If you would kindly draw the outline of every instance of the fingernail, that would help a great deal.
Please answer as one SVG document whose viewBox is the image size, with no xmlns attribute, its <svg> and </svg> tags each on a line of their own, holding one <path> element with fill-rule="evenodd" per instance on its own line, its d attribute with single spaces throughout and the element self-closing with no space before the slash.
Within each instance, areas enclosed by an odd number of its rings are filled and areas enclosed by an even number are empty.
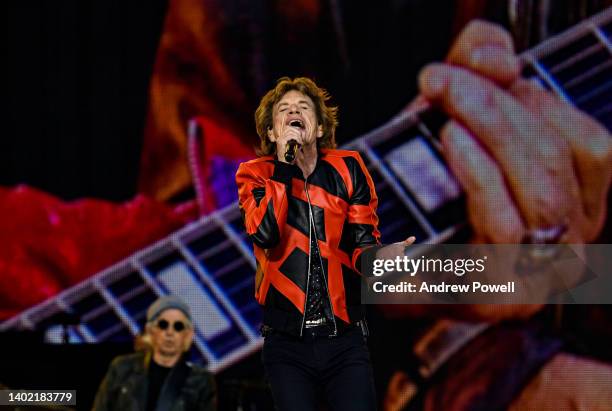
<svg viewBox="0 0 612 411">
<path fill-rule="evenodd" d="M 516 55 L 509 51 L 496 46 L 487 45 L 475 49 L 471 52 L 470 59 L 470 66 L 477 68 L 484 68 L 493 66 L 499 68 L 504 72 L 514 73 L 518 74 L 520 70 L 520 62 Z"/>
<path fill-rule="evenodd" d="M 496 47 L 488 46 L 485 46 L 474 49 L 471 53 L 470 58 L 470 62 L 472 66 L 478 67 L 483 66 L 490 65 L 493 60 L 498 60 L 502 57 L 505 61 L 507 53 L 500 49 Z"/>
<path fill-rule="evenodd" d="M 430 97 L 439 95 L 443 91 L 448 79 L 448 71 L 442 64 L 431 64 L 423 70 L 420 76 L 420 81 L 423 94 Z"/>
</svg>

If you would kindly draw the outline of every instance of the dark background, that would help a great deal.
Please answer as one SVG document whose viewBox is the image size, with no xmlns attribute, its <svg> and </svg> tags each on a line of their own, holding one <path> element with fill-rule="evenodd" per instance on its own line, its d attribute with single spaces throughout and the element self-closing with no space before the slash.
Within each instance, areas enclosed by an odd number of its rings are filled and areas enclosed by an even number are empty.
<svg viewBox="0 0 612 411">
<path fill-rule="evenodd" d="M 10 0 L 1 4 L 3 27 L 3 65 L 6 69 L 2 89 L 8 109 L 4 111 L 2 146 L 0 152 L 0 185 L 26 183 L 68 199 L 88 196 L 120 201 L 129 198 L 135 194 L 146 107 L 148 86 L 167 3 L 163 0 L 120 1 L 38 0 Z"/>
</svg>

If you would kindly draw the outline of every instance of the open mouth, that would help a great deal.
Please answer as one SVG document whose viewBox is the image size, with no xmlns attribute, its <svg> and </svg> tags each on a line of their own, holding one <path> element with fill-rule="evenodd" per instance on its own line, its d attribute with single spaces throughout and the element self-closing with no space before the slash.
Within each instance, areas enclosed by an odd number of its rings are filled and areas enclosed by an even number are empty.
<svg viewBox="0 0 612 411">
<path fill-rule="evenodd" d="M 299 128 L 304 129 L 304 125 L 302 121 L 300 120 L 295 119 L 290 121 L 289 124 L 291 127 L 295 127 Z"/>
</svg>

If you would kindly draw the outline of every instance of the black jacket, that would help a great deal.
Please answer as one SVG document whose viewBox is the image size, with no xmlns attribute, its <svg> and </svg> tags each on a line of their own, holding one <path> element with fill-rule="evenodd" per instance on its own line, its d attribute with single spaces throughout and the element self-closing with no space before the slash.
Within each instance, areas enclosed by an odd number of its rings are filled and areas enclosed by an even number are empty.
<svg viewBox="0 0 612 411">
<path fill-rule="evenodd" d="M 151 357 L 151 353 L 140 352 L 133 354 L 121 356 L 114 359 L 97 393 L 92 410 L 97 411 L 143 411 L 146 405 L 148 380 L 147 372 Z M 158 398 L 157 410 L 172 411 L 211 411 L 216 410 L 216 386 L 212 375 L 201 367 L 184 361 L 180 361 L 168 375 Z"/>
</svg>

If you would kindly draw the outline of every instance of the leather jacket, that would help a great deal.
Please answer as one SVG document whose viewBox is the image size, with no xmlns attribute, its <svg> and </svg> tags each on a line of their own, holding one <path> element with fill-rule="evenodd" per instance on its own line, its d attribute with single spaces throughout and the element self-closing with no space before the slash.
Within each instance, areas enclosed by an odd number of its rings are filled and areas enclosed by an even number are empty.
<svg viewBox="0 0 612 411">
<path fill-rule="evenodd" d="M 138 352 L 133 354 L 116 357 L 112 362 L 106 375 L 97 392 L 92 411 L 141 411 L 146 408 L 148 379 L 147 373 L 151 359 L 151 352 Z M 169 373 L 158 398 L 156 410 L 179 411 L 216 411 L 216 388 L 213 375 L 201 367 L 182 360 Z"/>
<path fill-rule="evenodd" d="M 380 238 L 376 209 L 378 201 L 371 176 L 358 152 L 332 149 L 320 149 L 314 172 L 305 180 L 299 167 L 278 161 L 272 156 L 261 157 L 241 164 L 236 174 L 239 196 L 239 203 L 247 233 L 253 242 L 257 264 L 255 297 L 264 308 L 263 325 L 295 335 L 302 335 L 309 272 L 310 240 L 314 234 L 318 241 L 326 285 L 334 316 L 335 330 L 362 321 L 364 313 L 361 301 L 360 257 L 363 251 L 379 244 Z M 314 219 L 314 231 L 309 223 L 311 213 Z"/>
</svg>

